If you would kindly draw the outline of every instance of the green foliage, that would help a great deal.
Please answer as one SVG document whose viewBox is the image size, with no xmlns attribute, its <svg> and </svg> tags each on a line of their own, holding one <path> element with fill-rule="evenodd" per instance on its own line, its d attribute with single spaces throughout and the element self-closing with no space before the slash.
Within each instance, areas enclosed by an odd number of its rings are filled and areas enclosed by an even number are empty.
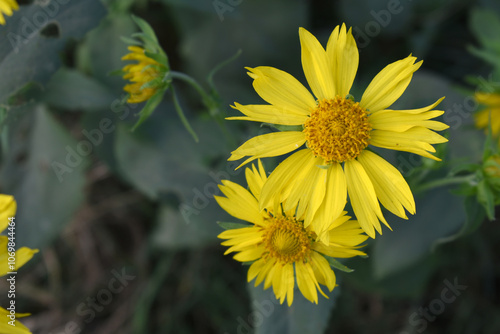
<svg viewBox="0 0 500 334">
<path fill-rule="evenodd" d="M 326 328 L 330 314 L 336 303 L 336 300 L 340 292 L 338 286 L 331 292 L 326 291 L 329 300 L 320 295 L 317 306 L 304 298 L 298 288 L 295 287 L 293 303 L 289 308 L 286 304 L 286 300 L 282 305 L 276 298 L 271 288 L 264 290 L 262 285 L 255 287 L 253 282 L 248 283 L 248 289 L 252 298 L 252 308 L 254 312 L 262 315 L 262 321 L 255 323 L 255 334 L 274 333 L 292 334 L 313 333 L 322 333 Z M 246 327 L 253 322 L 251 315 L 243 318 L 242 327 Z"/>
<path fill-rule="evenodd" d="M 33 4 L 29 6 L 22 6 L 10 20 L 6 26 L 0 26 L 0 74 L 2 78 L 9 78 L 0 82 L 0 103 L 5 103 L 6 99 L 32 80 L 44 85 L 61 65 L 59 54 L 64 48 L 70 39 L 80 39 L 91 29 L 95 27 L 106 13 L 105 9 L 99 0 L 74 0 L 63 5 L 54 0 L 49 0 L 46 5 Z M 34 18 L 40 13 L 45 14 L 45 10 L 50 16 L 50 21 L 40 26 Z M 57 33 L 49 35 L 43 31 L 51 25 Z"/>
<path fill-rule="evenodd" d="M 85 170 L 89 163 L 88 157 L 79 153 L 81 144 L 71 137 L 67 129 L 57 122 L 44 105 L 31 104 L 24 107 L 10 111 L 22 116 L 10 123 L 9 150 L 6 155 L 1 172 L 2 192 L 13 194 L 18 203 L 17 220 L 22 223 L 16 225 L 16 242 L 20 245 L 24 245 L 34 248 L 42 248 L 51 243 L 61 232 L 71 219 L 84 200 Z M 25 133 L 29 135 L 23 139 Z"/>
</svg>

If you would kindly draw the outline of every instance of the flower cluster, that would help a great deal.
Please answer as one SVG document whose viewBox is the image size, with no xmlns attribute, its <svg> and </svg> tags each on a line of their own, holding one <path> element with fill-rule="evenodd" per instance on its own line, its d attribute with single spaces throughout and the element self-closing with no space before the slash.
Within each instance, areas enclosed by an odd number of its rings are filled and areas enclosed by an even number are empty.
<svg viewBox="0 0 500 334">
<path fill-rule="evenodd" d="M 255 90 L 267 104 L 242 105 L 236 102 L 232 107 L 245 115 L 228 118 L 276 124 L 281 131 L 262 135 L 252 138 L 233 151 L 228 160 L 233 161 L 248 157 L 240 166 L 257 159 L 294 153 L 287 158 L 267 177 L 259 161 L 259 171 L 247 169 L 246 174 L 250 192 L 226 180 L 220 190 L 227 196 L 216 198 L 222 208 L 235 217 L 253 224 L 223 232 L 219 237 L 227 240 L 222 244 L 230 247 L 226 253 L 237 252 L 234 258 L 239 261 L 252 263 L 248 272 L 248 280 L 256 279 L 256 285 L 264 280 L 264 289 L 272 285 L 276 296 L 282 303 L 286 296 L 290 306 L 293 296 L 294 276 L 301 292 L 308 300 L 317 303 L 316 288 L 322 293 L 319 283 L 332 290 L 335 285 L 335 278 L 328 259 L 335 257 L 349 257 L 364 254 L 357 249 L 364 240 L 382 233 L 381 222 L 390 228 L 382 212 L 381 205 L 398 217 L 407 219 L 406 213 L 415 214 L 415 203 L 411 189 L 399 171 L 369 147 L 375 147 L 413 153 L 439 161 L 432 144 L 444 143 L 448 140 L 435 132 L 447 129 L 447 125 L 433 119 L 445 113 L 435 109 L 443 98 L 428 106 L 416 109 L 393 110 L 389 107 L 403 94 L 422 62 L 411 55 L 388 65 L 375 76 L 358 101 L 350 93 L 358 67 L 359 54 L 352 32 L 343 25 L 333 30 L 325 49 L 313 35 L 303 28 L 299 29 L 303 70 L 312 93 L 290 74 L 272 67 L 247 68 Z M 349 220 L 344 211 L 348 197 L 357 221 Z"/>
<path fill-rule="evenodd" d="M 17 10 L 19 9 L 19 5 L 17 4 L 16 0 L 0 0 L 0 24 L 5 26 L 6 22 L 4 15 L 9 16 L 13 15 L 13 10 Z"/>
</svg>

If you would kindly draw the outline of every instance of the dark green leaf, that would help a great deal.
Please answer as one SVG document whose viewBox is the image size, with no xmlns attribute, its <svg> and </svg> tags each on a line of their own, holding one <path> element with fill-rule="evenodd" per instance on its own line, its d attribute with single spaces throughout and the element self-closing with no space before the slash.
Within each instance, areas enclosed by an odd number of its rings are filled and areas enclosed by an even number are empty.
<svg viewBox="0 0 500 334">
<path fill-rule="evenodd" d="M 0 76 L 9 79 L 0 81 L 0 102 L 4 101 L 11 95 L 31 81 L 45 84 L 61 64 L 60 54 L 69 39 L 80 39 L 91 29 L 95 27 L 107 12 L 99 0 L 75 0 L 62 4 L 55 0 L 50 0 L 42 5 L 37 3 L 27 6 L 22 6 L 9 20 L 7 26 L 0 26 Z M 40 6 L 53 9 L 53 16 L 48 23 L 41 25 L 36 24 L 31 18 L 35 18 L 37 13 L 43 13 L 47 9 Z M 41 33 L 49 25 L 54 25 L 58 34 L 54 36 L 48 36 Z"/>
<path fill-rule="evenodd" d="M 18 202 L 16 233 L 17 244 L 34 248 L 40 248 L 50 243 L 63 229 L 70 222 L 76 211 L 84 200 L 85 194 L 84 187 L 86 179 L 84 172 L 89 163 L 88 156 L 88 146 L 92 151 L 92 146 L 88 141 L 85 146 L 83 140 L 79 142 L 72 138 L 68 131 L 60 125 L 42 105 L 29 105 L 20 109 L 10 110 L 18 116 L 19 121 L 11 123 L 9 127 L 11 131 L 9 150 L 1 172 L 2 191 L 9 194 L 13 194 Z M 25 138 L 26 133 L 30 134 Z"/>
</svg>

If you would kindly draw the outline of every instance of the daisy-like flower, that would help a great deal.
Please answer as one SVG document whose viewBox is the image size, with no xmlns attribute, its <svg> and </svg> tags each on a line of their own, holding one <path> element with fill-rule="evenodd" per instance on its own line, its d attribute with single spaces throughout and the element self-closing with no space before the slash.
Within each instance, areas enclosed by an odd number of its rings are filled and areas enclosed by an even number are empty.
<svg viewBox="0 0 500 334">
<path fill-rule="evenodd" d="M 319 229 L 314 231 L 327 243 L 329 224 L 343 211 L 348 193 L 355 214 L 363 230 L 371 237 L 375 237 L 375 229 L 382 234 L 379 220 L 388 226 L 378 202 L 398 217 L 407 218 L 405 210 L 415 214 L 415 204 L 411 190 L 399 171 L 378 155 L 368 149 L 369 145 L 389 149 L 415 153 L 435 160 L 433 144 L 447 142 L 445 138 L 434 132 L 449 128 L 444 123 L 430 120 L 441 115 L 443 111 L 433 110 L 442 99 L 427 107 L 407 110 L 387 110 L 403 93 L 410 82 L 413 74 L 421 65 L 413 55 L 385 67 L 369 84 L 359 102 L 355 102 L 349 93 L 357 71 L 359 56 L 356 44 L 351 32 L 343 25 L 335 28 L 330 37 L 325 50 L 314 36 L 303 28 L 299 29 L 302 52 L 302 64 L 305 75 L 314 96 L 290 74 L 272 67 L 247 68 L 255 90 L 269 105 L 242 105 L 237 103 L 232 107 L 247 115 L 228 119 L 239 119 L 293 126 L 302 125 L 302 131 L 288 131 L 266 134 L 250 139 L 233 152 L 229 160 L 238 160 L 246 156 L 250 156 L 243 164 L 258 158 L 282 155 L 300 149 L 281 163 L 272 173 L 262 191 L 260 209 L 270 205 L 277 194 L 285 205 L 283 210 L 287 211 L 298 205 L 298 216 L 304 216 L 307 224 L 317 220 Z M 299 149 L 305 144 L 307 148 Z"/>
<path fill-rule="evenodd" d="M 10 16 L 13 14 L 13 10 L 17 10 L 20 8 L 15 0 L 0 0 L 0 23 L 1 25 L 5 25 L 6 21 L 3 15 Z"/>
<path fill-rule="evenodd" d="M 488 119 L 491 111 L 491 123 L 492 135 L 496 137 L 500 134 L 500 94 L 496 93 L 489 93 L 479 92 L 475 94 L 475 98 L 477 102 L 487 107 L 476 114 L 475 115 L 475 123 L 478 128 L 488 129 L 489 124 L 490 120 Z"/>
<path fill-rule="evenodd" d="M 140 103 L 149 99 L 157 92 L 161 89 L 163 89 L 162 80 L 167 70 L 166 66 L 153 59 L 145 54 L 145 49 L 138 46 L 129 46 L 128 49 L 130 53 L 122 57 L 122 60 L 134 60 L 138 63 L 125 65 L 122 70 L 125 74 L 123 78 L 132 82 L 124 87 L 124 91 L 128 92 L 130 95 L 126 102 L 131 103 Z"/>
<path fill-rule="evenodd" d="M 22 266 L 31 259 L 38 250 L 30 249 L 26 247 L 22 247 L 15 252 L 15 266 L 9 265 L 8 259 L 10 255 L 8 251 L 8 245 L 9 241 L 7 236 L 0 236 L 0 277 L 5 275 L 9 272 L 15 272 Z M 29 329 L 16 319 L 30 315 L 29 313 L 16 313 L 15 327 L 8 322 L 12 320 L 7 316 L 10 315 L 10 311 L 4 308 L 0 307 L 0 333 L 13 334 L 23 334 L 32 333 Z M 2 232 L 9 227 L 9 218 L 15 216 L 17 205 L 13 197 L 9 195 L 0 194 L 0 232 Z"/>
<path fill-rule="evenodd" d="M 286 298 L 289 307 L 292 303 L 296 277 L 298 289 L 311 302 L 318 303 L 318 291 L 326 297 L 319 284 L 324 285 L 330 292 L 334 289 L 336 280 L 334 272 L 325 256 L 335 258 L 347 258 L 365 254 L 357 248 L 368 238 L 363 232 L 356 221 L 350 221 L 344 212 L 331 222 L 328 232 L 329 236 L 329 243 L 318 242 L 311 225 L 305 224 L 303 216 L 296 216 L 295 206 L 288 210 L 283 210 L 283 204 L 276 198 L 271 207 L 266 207 L 261 212 L 258 199 L 267 176 L 260 160 L 256 169 L 255 165 L 246 169 L 246 178 L 250 191 L 237 184 L 227 180 L 222 181 L 223 185 L 219 187 L 226 197 L 214 196 L 220 206 L 234 217 L 249 222 L 248 227 L 237 228 L 224 231 L 218 237 L 225 240 L 222 245 L 231 247 L 224 254 L 235 252 L 234 259 L 241 262 L 253 262 L 248 269 L 248 281 L 255 279 L 255 287 L 264 281 L 264 290 L 272 286 L 276 297 L 282 303 Z"/>
</svg>

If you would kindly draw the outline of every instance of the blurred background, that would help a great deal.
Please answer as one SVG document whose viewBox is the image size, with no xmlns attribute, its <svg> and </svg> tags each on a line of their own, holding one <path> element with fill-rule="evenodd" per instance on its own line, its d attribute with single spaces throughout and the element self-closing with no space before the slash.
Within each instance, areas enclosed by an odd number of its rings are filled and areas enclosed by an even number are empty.
<svg viewBox="0 0 500 334">
<path fill-rule="evenodd" d="M 477 162 L 481 156 L 485 134 L 473 127 L 475 85 L 468 84 L 468 76 L 491 82 L 492 65 L 473 55 L 469 49 L 482 47 L 482 37 L 499 33 L 500 2 L 493 0 L 342 0 L 338 1 L 190 0 L 26 0 L 0 30 L 0 102 L 2 107 L 0 193 L 13 194 L 18 202 L 16 244 L 41 250 L 17 274 L 16 311 L 33 313 L 22 321 L 35 333 L 69 334 L 140 333 L 409 333 L 500 334 L 500 230 L 496 222 L 485 221 L 483 214 L 448 187 L 416 194 L 417 214 L 406 222 L 386 213 L 393 232 L 388 230 L 367 244 L 368 257 L 345 261 L 354 273 L 337 272 L 339 287 L 316 307 L 297 296 L 292 307 L 279 307 L 267 290 L 246 286 L 246 267 L 226 256 L 216 237 L 222 230 L 215 222 L 232 220 L 212 199 L 222 178 L 245 185 L 243 170 L 226 161 L 232 151 L 249 137 L 274 130 L 247 122 L 218 120 L 236 113 L 228 106 L 236 101 L 245 105 L 262 103 L 243 67 L 273 66 L 289 72 L 306 84 L 300 61 L 299 26 L 309 29 L 325 46 L 332 29 L 344 22 L 352 28 L 360 51 L 360 65 L 352 93 L 357 100 L 374 75 L 386 65 L 412 54 L 425 62 L 394 109 L 420 108 L 446 96 L 439 108 L 446 111 L 443 121 L 450 125 L 448 145 L 437 146 L 443 162 L 436 164 L 409 154 L 378 151 L 402 172 L 414 190 L 424 180 L 446 175 L 457 162 Z M 109 73 L 124 66 L 120 58 L 128 52 L 120 38 L 138 31 L 129 14 L 133 13 L 151 24 L 169 58 L 171 69 L 192 75 L 208 90 L 207 76 L 215 66 L 242 50 L 242 54 L 213 76 L 221 106 L 217 115 L 209 115 L 196 92 L 184 83 L 174 81 L 182 106 L 201 141 L 196 144 L 181 124 L 168 93 L 153 115 L 133 133 L 129 132 L 140 106 L 123 104 L 125 80 Z M 460 231 L 466 225 L 483 223 L 478 230 L 463 237 Z M 281 160 L 265 159 L 269 171 Z M 0 291 L 7 291 L 7 281 L 0 280 Z M 6 292 L 0 296 L 1 306 L 7 305 Z"/>
</svg>

